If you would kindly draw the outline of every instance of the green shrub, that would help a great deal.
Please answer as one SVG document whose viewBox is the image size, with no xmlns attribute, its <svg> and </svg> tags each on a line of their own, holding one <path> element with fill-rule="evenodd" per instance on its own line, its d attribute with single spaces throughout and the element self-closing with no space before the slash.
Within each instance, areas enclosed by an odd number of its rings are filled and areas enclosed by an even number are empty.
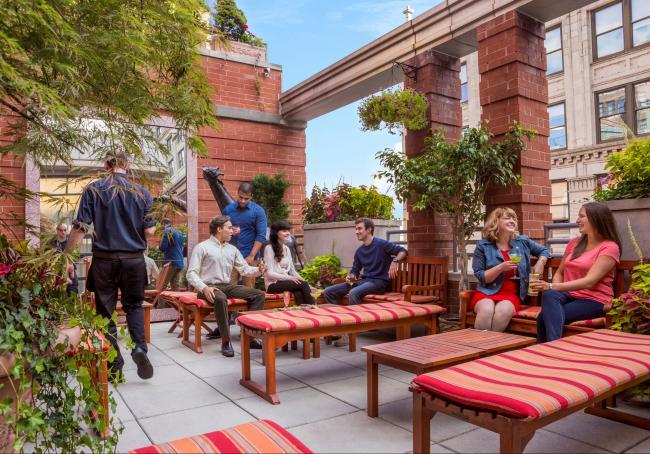
<svg viewBox="0 0 650 454">
<path fill-rule="evenodd" d="M 594 199 L 600 201 L 650 197 L 650 139 L 634 139 L 624 151 L 611 154 L 607 159 L 606 170 L 611 173 L 602 181 L 608 184 L 608 188 L 597 190 L 594 195 Z"/>
<path fill-rule="evenodd" d="M 320 288 L 328 287 L 332 284 L 332 280 L 346 275 L 348 273 L 344 270 L 341 270 L 341 263 L 339 258 L 333 254 L 329 254 L 327 255 L 317 256 L 298 273 L 312 286 Z"/>
<path fill-rule="evenodd" d="M 216 9 L 214 16 L 215 29 L 222 34 L 224 38 L 233 41 L 241 42 L 257 46 L 266 46 L 263 41 L 249 31 L 246 17 L 242 10 L 238 8 L 235 0 L 217 0 Z"/>
<path fill-rule="evenodd" d="M 281 173 L 271 177 L 265 174 L 259 174 L 252 180 L 253 194 L 256 203 L 263 207 L 266 213 L 269 225 L 275 221 L 288 219 L 290 212 L 289 205 L 283 202 L 286 191 L 291 185 L 285 178 L 285 175 Z"/>
<path fill-rule="evenodd" d="M 310 197 L 306 200 L 303 212 L 304 222 L 308 224 L 327 222 L 349 221 L 362 217 L 366 217 L 374 219 L 393 219 L 392 213 L 394 204 L 392 197 L 379 193 L 376 187 L 372 186 L 368 187 L 364 185 L 357 187 L 352 186 L 346 183 L 341 183 L 330 192 L 327 188 L 314 187 Z"/>
</svg>

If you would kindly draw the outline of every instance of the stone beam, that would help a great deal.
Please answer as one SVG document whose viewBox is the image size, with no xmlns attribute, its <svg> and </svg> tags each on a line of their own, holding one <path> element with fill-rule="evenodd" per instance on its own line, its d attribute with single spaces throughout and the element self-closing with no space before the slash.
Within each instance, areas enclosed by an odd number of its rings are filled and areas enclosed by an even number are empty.
<svg viewBox="0 0 650 454">
<path fill-rule="evenodd" d="M 461 57 L 477 50 L 476 30 L 478 26 L 506 13 L 516 10 L 541 22 L 545 22 L 596 1 L 596 0 L 444 0 L 442 3 L 398 27 L 286 91 L 280 96 L 281 115 L 288 121 L 307 121 L 318 117 L 403 81 L 403 72 L 393 63 L 402 62 L 430 49 L 456 57 Z"/>
</svg>

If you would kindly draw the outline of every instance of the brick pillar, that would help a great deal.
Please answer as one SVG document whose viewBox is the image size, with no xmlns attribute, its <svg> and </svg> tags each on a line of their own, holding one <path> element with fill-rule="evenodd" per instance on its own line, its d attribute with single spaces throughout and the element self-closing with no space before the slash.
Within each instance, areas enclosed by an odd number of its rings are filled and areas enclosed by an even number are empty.
<svg viewBox="0 0 650 454">
<path fill-rule="evenodd" d="M 522 186 L 489 189 L 485 202 L 487 213 L 499 206 L 512 207 L 518 214 L 520 231 L 538 241 L 543 239 L 543 224 L 551 222 L 551 188 L 549 176 L 550 162 L 550 152 L 547 139 L 549 134 L 549 119 L 547 111 L 548 97 L 548 88 L 546 76 L 546 55 L 544 45 L 545 32 L 544 24 L 513 10 L 476 28 L 479 45 L 480 99 L 482 110 L 482 118 L 489 121 L 489 127 L 498 140 L 509 128 L 514 121 L 537 132 L 537 137 L 530 142 L 528 149 L 520 157 L 517 167 L 523 181 Z"/>
<path fill-rule="evenodd" d="M 415 80 L 411 77 L 405 77 L 405 86 L 425 95 L 429 103 L 427 114 L 430 128 L 420 131 L 407 131 L 405 139 L 405 153 L 409 158 L 421 154 L 425 138 L 431 129 L 443 129 L 447 138 L 454 140 L 460 139 L 462 123 L 460 76 L 460 64 L 457 58 L 429 50 L 404 62 L 415 67 L 417 76 Z M 451 229 L 447 218 L 429 210 L 414 212 L 408 203 L 408 245 L 409 253 L 414 256 L 449 256 L 451 261 L 453 251 L 453 238 Z"/>
<path fill-rule="evenodd" d="M 0 197 L 0 217 L 3 221 L 0 225 L 0 234 L 5 234 L 10 240 L 25 239 L 25 201 L 7 194 L 7 197 Z M 26 174 L 23 160 L 10 154 L 4 156 L 0 155 L 0 174 L 6 179 L 11 181 L 19 188 L 26 188 Z M 10 128 L 11 122 L 16 120 L 3 109 L 0 113 L 0 146 L 4 146 L 13 142 L 14 138 L 8 135 Z"/>
</svg>

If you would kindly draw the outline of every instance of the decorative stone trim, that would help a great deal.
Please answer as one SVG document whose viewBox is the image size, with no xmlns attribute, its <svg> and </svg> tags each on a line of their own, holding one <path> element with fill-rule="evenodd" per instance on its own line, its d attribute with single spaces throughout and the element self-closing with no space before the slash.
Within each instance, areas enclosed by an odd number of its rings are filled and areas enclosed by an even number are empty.
<svg viewBox="0 0 650 454">
<path fill-rule="evenodd" d="M 625 142 L 621 141 L 617 142 L 574 149 L 564 150 L 551 153 L 552 167 L 569 165 L 577 162 L 596 161 L 602 161 L 606 160 L 608 156 L 616 152 L 622 151 L 625 147 Z"/>
<path fill-rule="evenodd" d="M 287 121 L 280 115 L 273 113 L 233 107 L 228 106 L 216 105 L 217 117 L 226 118 L 264 123 L 288 127 L 296 129 L 306 129 L 308 123 L 301 121 Z"/>
</svg>

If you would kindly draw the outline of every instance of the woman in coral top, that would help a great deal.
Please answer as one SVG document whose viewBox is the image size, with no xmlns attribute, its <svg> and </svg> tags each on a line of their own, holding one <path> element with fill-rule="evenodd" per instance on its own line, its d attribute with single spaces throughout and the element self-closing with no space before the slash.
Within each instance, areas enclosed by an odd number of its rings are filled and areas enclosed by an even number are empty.
<svg viewBox="0 0 650 454">
<path fill-rule="evenodd" d="M 581 236 L 573 239 L 568 244 L 561 263 L 550 284 L 544 281 L 538 281 L 532 284 L 535 289 L 544 290 L 542 298 L 542 310 L 537 320 L 537 333 L 539 342 L 546 342 L 561 338 L 564 325 L 575 321 L 592 319 L 604 316 L 604 306 L 611 303 L 613 296 L 613 281 L 616 264 L 620 261 L 621 245 L 612 213 L 606 205 L 596 202 L 590 202 L 581 207 L 576 221 Z"/>
<path fill-rule="evenodd" d="M 517 215 L 511 208 L 497 208 L 490 213 L 482 231 L 483 239 L 478 242 L 475 250 L 472 265 L 478 284 L 471 304 L 476 314 L 475 328 L 503 332 L 526 296 L 530 271 L 530 256 L 538 256 L 538 261 L 533 270 L 540 275 L 550 254 L 547 248 L 522 235 L 517 234 Z M 517 250 L 521 259 L 518 263 L 512 260 L 510 256 Z"/>
</svg>

